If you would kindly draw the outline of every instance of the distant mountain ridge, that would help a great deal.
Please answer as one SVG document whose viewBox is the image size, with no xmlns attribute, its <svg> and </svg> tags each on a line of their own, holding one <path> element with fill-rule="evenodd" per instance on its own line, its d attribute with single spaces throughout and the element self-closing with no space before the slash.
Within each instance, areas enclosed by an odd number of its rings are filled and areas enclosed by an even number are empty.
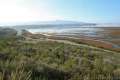
<svg viewBox="0 0 120 80">
<path fill-rule="evenodd" d="M 76 21 L 64 20 L 56 20 L 52 21 L 37 21 L 23 22 L 17 22 L 5 23 L 3 23 L 7 25 L 3 25 L 4 26 L 14 26 L 27 25 L 81 25 L 92 24 L 96 24 L 94 23 L 89 23 Z M 2 27 L 2 22 L 0 25 L 1 25 Z"/>
<path fill-rule="evenodd" d="M 61 20 L 57 20 L 53 21 L 45 21 L 39 22 L 36 24 L 87 24 L 84 22 L 73 21 Z"/>
<path fill-rule="evenodd" d="M 37 21 L 25 22 L 21 23 L 23 22 L 19 23 L 12 23 L 12 25 L 6 25 L 0 26 L 1 27 L 6 28 L 4 27 L 9 28 L 7 27 L 15 29 L 18 31 L 21 31 L 23 29 L 39 29 L 41 27 L 59 27 L 57 26 L 61 27 L 68 26 L 66 27 L 73 26 L 88 26 L 92 25 L 92 26 L 97 24 L 93 23 L 89 23 L 76 21 L 60 20 L 55 20 L 53 21 Z"/>
</svg>

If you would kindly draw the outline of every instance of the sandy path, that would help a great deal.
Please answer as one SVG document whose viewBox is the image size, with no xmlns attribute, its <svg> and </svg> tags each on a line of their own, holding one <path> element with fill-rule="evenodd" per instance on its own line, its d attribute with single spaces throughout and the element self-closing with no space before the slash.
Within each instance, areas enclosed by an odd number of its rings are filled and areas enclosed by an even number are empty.
<svg viewBox="0 0 120 80">
<path fill-rule="evenodd" d="M 81 44 L 74 42 L 66 40 L 62 40 L 50 39 L 30 39 L 32 40 L 27 40 L 22 42 L 29 43 L 36 43 L 40 41 L 51 41 L 61 43 L 73 45 L 78 46 L 85 47 L 89 47 L 90 48 L 103 50 L 103 51 L 107 52 L 118 53 L 113 51 L 112 51 L 100 48 L 88 45 L 82 44 Z"/>
</svg>

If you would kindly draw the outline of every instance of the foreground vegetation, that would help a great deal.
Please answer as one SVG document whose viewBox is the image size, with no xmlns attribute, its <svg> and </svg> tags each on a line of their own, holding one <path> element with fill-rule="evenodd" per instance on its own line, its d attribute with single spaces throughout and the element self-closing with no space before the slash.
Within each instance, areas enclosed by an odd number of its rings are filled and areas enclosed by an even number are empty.
<svg viewBox="0 0 120 80">
<path fill-rule="evenodd" d="M 118 77 L 119 79 L 120 69 L 120 53 L 114 52 L 105 51 L 101 49 L 92 48 L 83 46 L 78 46 L 62 43 L 60 43 L 52 41 L 41 41 L 34 43 L 27 42 L 19 39 L 15 37 L 14 38 L 0 39 L 0 80 L 114 80 L 112 79 L 117 80 Z"/>
</svg>

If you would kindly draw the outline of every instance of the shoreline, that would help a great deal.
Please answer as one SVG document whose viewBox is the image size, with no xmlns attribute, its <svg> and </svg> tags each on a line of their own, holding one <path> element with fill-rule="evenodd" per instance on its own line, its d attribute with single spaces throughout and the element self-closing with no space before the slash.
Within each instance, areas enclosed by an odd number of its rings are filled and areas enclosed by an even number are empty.
<svg viewBox="0 0 120 80">
<path fill-rule="evenodd" d="M 78 32 L 73 33 L 73 36 L 72 33 L 67 33 L 67 36 L 66 33 L 63 33 L 59 34 L 61 33 L 51 32 L 42 32 L 32 33 L 35 38 L 34 34 L 35 35 L 37 36 L 35 37 L 39 39 L 41 36 L 44 40 L 44 38 L 52 39 L 56 39 L 60 40 L 58 39 L 63 40 L 61 39 L 71 41 L 79 43 L 88 44 L 86 45 L 91 45 L 93 46 L 102 48 L 107 49 L 118 51 L 120 51 L 120 43 L 119 45 L 120 41 L 120 27 L 118 28 L 110 28 L 106 27 L 108 28 L 99 28 L 97 32 L 96 30 L 96 34 L 92 34 L 88 35 L 84 34 L 84 31 L 82 35 L 82 33 L 76 33 Z M 94 35 L 95 36 L 90 36 L 90 35 Z"/>
</svg>

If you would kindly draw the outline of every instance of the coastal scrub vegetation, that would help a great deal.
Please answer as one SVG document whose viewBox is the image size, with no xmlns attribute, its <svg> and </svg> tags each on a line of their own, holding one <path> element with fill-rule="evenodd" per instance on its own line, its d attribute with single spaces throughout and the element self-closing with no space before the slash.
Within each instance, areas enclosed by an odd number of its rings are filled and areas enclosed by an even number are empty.
<svg viewBox="0 0 120 80">
<path fill-rule="evenodd" d="M 78 46 L 63 43 L 59 43 L 54 41 L 41 41 L 33 43 L 28 41 L 28 42 L 18 37 L 11 37 L 13 38 L 8 38 L 0 39 L 0 80 L 99 80 L 110 80 L 119 78 L 120 70 L 120 53 L 115 52 L 105 51 L 101 49 L 91 48 L 92 47 Z"/>
</svg>

